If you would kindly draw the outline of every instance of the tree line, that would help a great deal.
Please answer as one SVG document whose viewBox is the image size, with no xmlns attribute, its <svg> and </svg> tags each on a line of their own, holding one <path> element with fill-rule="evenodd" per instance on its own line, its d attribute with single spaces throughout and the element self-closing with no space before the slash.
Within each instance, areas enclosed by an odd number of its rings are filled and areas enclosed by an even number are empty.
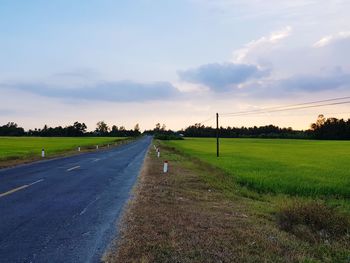
<svg viewBox="0 0 350 263">
<path fill-rule="evenodd" d="M 350 119 L 347 120 L 334 118 L 325 118 L 324 115 L 319 115 L 317 121 L 311 125 L 312 136 L 317 139 L 330 139 L 345 140 L 349 140 L 350 138 Z"/>
<path fill-rule="evenodd" d="M 257 138 L 281 138 L 304 139 L 319 139 L 346 140 L 350 140 L 350 119 L 347 120 L 334 118 L 325 118 L 324 115 L 319 115 L 315 123 L 311 124 L 310 129 L 306 130 L 293 130 L 291 127 L 287 128 L 282 128 L 272 125 L 248 127 L 220 127 L 219 132 L 221 138 L 242 138 L 246 137 Z M 64 127 L 60 126 L 54 127 L 49 127 L 46 125 L 41 129 L 37 129 L 25 131 L 22 127 L 19 127 L 15 122 L 10 122 L 0 127 L 0 136 L 41 136 L 45 137 L 54 136 L 65 136 L 69 137 L 82 136 L 100 136 L 131 137 L 141 135 L 139 124 L 135 125 L 134 129 L 127 130 L 124 126 L 118 126 L 114 125 L 110 127 L 103 121 L 99 121 L 96 125 L 95 130 L 88 132 L 87 127 L 85 123 L 76 122 L 72 125 Z M 184 137 L 215 137 L 217 129 L 197 123 L 179 131 L 174 131 L 167 129 L 165 124 L 157 123 L 154 129 L 146 130 L 142 133 L 153 135 L 161 139 L 174 139 Z"/>
<path fill-rule="evenodd" d="M 221 138 L 279 138 L 302 139 L 318 139 L 341 140 L 350 140 L 350 119 L 347 120 L 334 118 L 325 118 L 324 115 L 319 115 L 317 121 L 311 124 L 310 129 L 306 130 L 295 130 L 290 127 L 288 128 L 282 128 L 272 125 L 248 127 L 219 127 L 219 134 Z M 163 139 L 174 139 L 184 137 L 216 137 L 216 128 L 198 123 L 176 132 L 175 131 L 167 130 L 164 124 L 162 126 L 158 123 L 154 129 L 145 131 L 145 133 L 154 135 L 158 138 Z"/>
<path fill-rule="evenodd" d="M 269 125 L 257 127 L 257 126 L 246 128 L 248 127 L 239 127 L 241 128 L 233 127 L 220 127 L 219 130 L 220 137 L 225 138 L 242 138 L 246 137 L 257 138 L 280 138 L 303 139 L 319 139 L 342 140 L 350 140 L 350 119 L 347 120 L 334 118 L 325 118 L 324 115 L 319 115 L 316 122 L 311 124 L 310 129 L 306 130 L 293 130 L 291 127 L 287 128 L 282 128 L 273 125 Z M 207 127 L 200 124 L 196 124 L 188 127 L 180 132 L 187 137 L 216 137 L 216 129 L 212 127 Z"/>
<path fill-rule="evenodd" d="M 242 138 L 246 137 L 259 138 L 294 138 L 299 139 L 308 138 L 308 132 L 304 131 L 294 130 L 291 128 L 281 128 L 277 126 L 271 125 L 267 125 L 258 127 L 257 126 L 251 127 L 219 127 L 219 133 L 220 137 L 225 138 Z M 206 126 L 199 124 L 192 125 L 183 130 L 182 134 L 187 137 L 216 137 L 216 128 Z"/>
<path fill-rule="evenodd" d="M 134 128 L 129 130 L 123 126 L 119 126 L 114 125 L 110 127 L 103 121 L 98 122 L 94 131 L 87 132 L 87 124 L 76 121 L 73 125 L 65 126 L 49 127 L 45 124 L 43 128 L 28 129 L 30 130 L 26 131 L 25 132 L 24 128 L 20 127 L 14 122 L 10 122 L 0 127 L 0 136 L 32 136 L 51 137 L 55 136 L 60 137 L 69 137 L 92 136 L 101 136 L 124 137 L 133 137 L 138 136 L 141 134 L 139 125 L 137 123 Z"/>
</svg>

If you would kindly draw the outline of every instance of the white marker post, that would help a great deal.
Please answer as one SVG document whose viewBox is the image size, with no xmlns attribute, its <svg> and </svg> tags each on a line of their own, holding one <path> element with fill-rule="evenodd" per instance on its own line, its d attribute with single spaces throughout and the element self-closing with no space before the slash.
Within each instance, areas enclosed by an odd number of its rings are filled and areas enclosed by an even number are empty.
<svg viewBox="0 0 350 263">
<path fill-rule="evenodd" d="M 110 148 L 110 147 L 109 143 L 107 147 Z"/>
<path fill-rule="evenodd" d="M 159 159 L 160 155 L 160 151 L 158 147 L 156 151 L 157 152 L 157 156 Z"/>
<path fill-rule="evenodd" d="M 43 159 L 45 156 L 45 151 L 43 147 L 42 150 L 41 155 Z"/>
<path fill-rule="evenodd" d="M 168 172 L 168 161 L 164 161 L 163 172 L 166 173 Z"/>
<path fill-rule="evenodd" d="M 96 144 L 96 150 L 100 149 L 99 148 L 98 144 L 97 146 Z"/>
<path fill-rule="evenodd" d="M 80 146 L 79 148 L 78 146 L 78 152 L 82 151 L 81 150 Z"/>
</svg>

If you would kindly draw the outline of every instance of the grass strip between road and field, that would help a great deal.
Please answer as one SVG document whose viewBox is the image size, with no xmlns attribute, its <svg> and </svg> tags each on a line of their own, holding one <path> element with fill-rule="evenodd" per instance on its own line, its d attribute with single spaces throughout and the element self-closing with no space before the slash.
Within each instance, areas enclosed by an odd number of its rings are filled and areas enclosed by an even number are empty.
<svg viewBox="0 0 350 263">
<path fill-rule="evenodd" d="M 126 210 L 121 224 L 119 237 L 104 256 L 104 262 L 295 262 L 349 262 L 350 256 L 349 215 L 330 207 L 321 200 L 306 200 L 302 198 L 283 196 L 272 196 L 255 192 L 238 184 L 234 179 L 218 169 L 198 160 L 192 159 L 173 148 L 161 144 L 161 158 L 158 159 L 153 148 L 149 151 L 134 194 Z M 169 160 L 169 173 L 163 174 L 163 160 Z"/>
</svg>

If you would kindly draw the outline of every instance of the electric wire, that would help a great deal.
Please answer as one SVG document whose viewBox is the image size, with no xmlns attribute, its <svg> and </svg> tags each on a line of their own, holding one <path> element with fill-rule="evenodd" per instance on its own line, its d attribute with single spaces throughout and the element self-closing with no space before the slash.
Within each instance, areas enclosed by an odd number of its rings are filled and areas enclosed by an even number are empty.
<svg viewBox="0 0 350 263">
<path fill-rule="evenodd" d="M 247 111 L 243 111 L 227 113 L 223 113 L 219 114 L 221 118 L 222 117 L 227 117 L 225 118 L 234 117 L 246 116 L 249 115 L 262 114 L 278 112 L 297 110 L 305 109 L 310 108 L 315 108 L 328 106 L 348 104 L 350 103 L 350 101 L 346 101 L 334 102 L 331 101 L 336 101 L 350 99 L 350 96 L 344 96 L 346 97 L 341 97 L 329 99 L 301 103 L 285 105 L 286 106 L 281 106 L 271 107 L 253 110 Z M 197 123 L 202 125 L 216 118 L 213 116 Z M 344 113 L 329 113 L 332 114 L 346 114 Z M 326 102 L 333 102 L 331 103 L 324 103 Z"/>
<path fill-rule="evenodd" d="M 201 122 L 199 122 L 199 124 L 203 124 L 215 118 L 216 117 L 211 117 Z"/>
<path fill-rule="evenodd" d="M 309 105 L 311 106 L 313 104 L 326 102 L 335 101 L 341 100 L 350 99 L 350 96 L 346 96 L 346 97 L 333 98 L 331 99 L 321 100 L 309 102 L 293 104 L 282 106 L 271 107 L 253 110 L 245 111 L 234 112 L 228 113 L 222 113 L 219 115 L 223 116 L 232 115 L 253 113 L 257 113 L 262 111 L 264 112 L 272 110 L 279 110 L 292 108 L 293 110 L 296 106 L 298 109 L 298 106 Z"/>
<path fill-rule="evenodd" d="M 274 109 L 264 110 L 260 110 L 247 112 L 240 112 L 228 114 L 220 114 L 221 117 L 231 117 L 242 116 L 258 114 L 269 113 L 286 111 L 297 110 L 311 108 L 315 108 L 327 106 L 338 105 L 349 104 L 350 102 L 350 101 L 345 101 L 343 102 L 338 102 L 322 104 L 312 105 L 296 107 L 281 107 Z"/>
</svg>

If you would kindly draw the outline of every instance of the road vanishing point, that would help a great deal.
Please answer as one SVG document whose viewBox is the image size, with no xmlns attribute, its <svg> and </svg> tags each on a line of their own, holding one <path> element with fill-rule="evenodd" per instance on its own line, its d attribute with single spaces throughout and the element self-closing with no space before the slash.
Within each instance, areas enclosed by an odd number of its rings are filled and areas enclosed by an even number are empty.
<svg viewBox="0 0 350 263">
<path fill-rule="evenodd" d="M 143 163 L 148 148 L 151 142 L 151 137 L 147 136 L 136 141 L 114 148 L 92 152 L 64 158 L 49 160 L 20 166 L 13 168 L 0 170 L 0 262 L 99 262 L 104 252 L 117 233 L 117 222 L 128 199 L 132 188 L 135 183 Z"/>
</svg>

